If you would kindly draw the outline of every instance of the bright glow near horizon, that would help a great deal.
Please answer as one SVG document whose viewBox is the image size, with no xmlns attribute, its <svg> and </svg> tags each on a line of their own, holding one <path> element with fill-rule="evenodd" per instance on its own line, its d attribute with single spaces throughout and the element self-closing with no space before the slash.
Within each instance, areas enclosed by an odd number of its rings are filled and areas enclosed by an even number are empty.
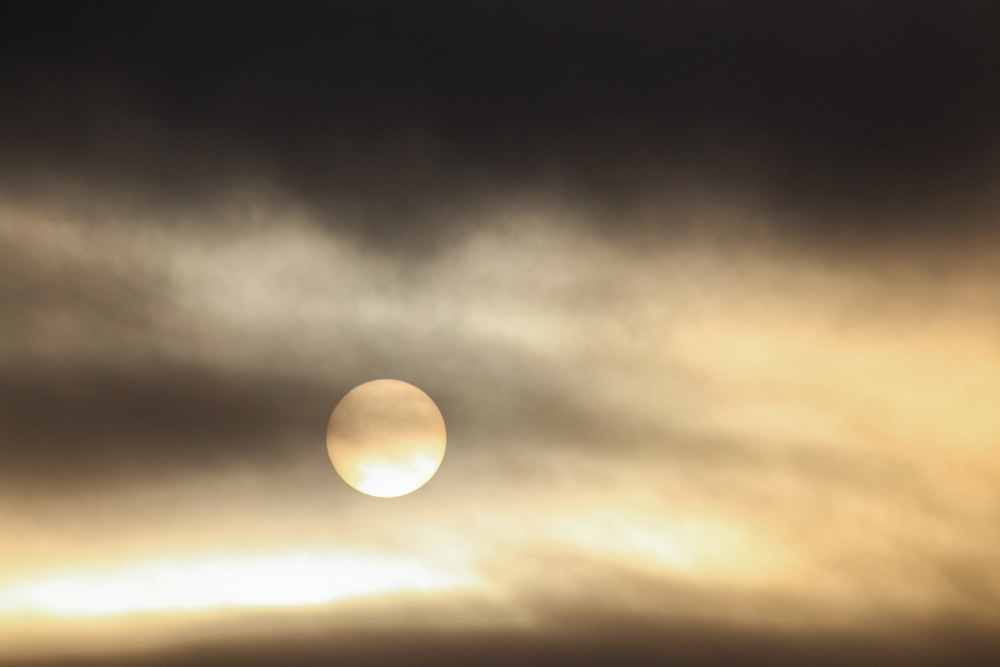
<svg viewBox="0 0 1000 667">
<path fill-rule="evenodd" d="M 146 561 L 113 569 L 55 574 L 34 579 L 17 581 L 0 588 L 0 616 L 37 615 L 71 617 L 97 617 L 147 612 L 151 613 L 205 611 L 229 608 L 256 608 L 324 605 L 346 599 L 405 593 L 423 593 L 455 590 L 472 584 L 470 575 L 436 570 L 414 559 L 402 559 L 370 554 L 323 554 L 293 552 L 268 556 L 236 557 L 215 556 L 201 559 Z"/>
</svg>

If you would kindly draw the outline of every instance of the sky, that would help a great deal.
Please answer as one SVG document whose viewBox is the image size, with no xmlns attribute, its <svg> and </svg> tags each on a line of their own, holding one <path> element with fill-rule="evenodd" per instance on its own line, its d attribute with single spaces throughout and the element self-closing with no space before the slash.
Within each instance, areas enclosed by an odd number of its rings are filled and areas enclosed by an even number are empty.
<svg viewBox="0 0 1000 667">
<path fill-rule="evenodd" d="M 988 665 L 1000 659 L 1000 138 L 1000 12 L 988 2 L 372 2 L 13 2 L 0 7 L 0 665 L 634 664 Z M 334 405 L 354 386 L 383 377 L 416 384 L 436 402 L 447 425 L 447 453 L 437 475 L 411 496 L 365 497 L 339 479 L 326 453 L 326 426 Z"/>
</svg>

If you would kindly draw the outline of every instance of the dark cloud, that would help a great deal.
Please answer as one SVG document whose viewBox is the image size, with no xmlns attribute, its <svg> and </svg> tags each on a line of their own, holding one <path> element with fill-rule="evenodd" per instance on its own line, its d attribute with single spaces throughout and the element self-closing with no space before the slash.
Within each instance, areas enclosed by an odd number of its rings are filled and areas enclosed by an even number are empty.
<svg viewBox="0 0 1000 667">
<path fill-rule="evenodd" d="M 477 205 L 519 194 L 555 193 L 614 216 L 616 231 L 639 223 L 668 228 L 681 224 L 667 214 L 638 223 L 640 207 L 684 195 L 720 200 L 748 195 L 771 207 L 821 215 L 797 215 L 784 231 L 797 235 L 866 240 L 942 234 L 933 222 L 913 219 L 914 210 L 947 212 L 955 225 L 973 230 L 988 227 L 977 202 L 990 194 L 996 170 L 1000 20 L 988 3 L 767 3 L 628 3 L 611 8 L 602 3 L 493 4 L 376 2 L 333 6 L 217 3 L 212 5 L 27 3 L 6 8 L 0 71 L 5 82 L 0 134 L 6 151 L 0 164 L 9 194 L 39 198 L 56 190 L 131 206 L 196 207 L 232 192 L 265 190 L 303 202 L 331 222 L 383 244 L 438 241 L 428 230 L 474 228 Z"/>
<path fill-rule="evenodd" d="M 28 662 L 39 666 L 123 664 L 162 667 L 177 665 L 327 665 L 334 661 L 357 665 L 447 665 L 462 664 L 495 665 L 609 664 L 706 666 L 738 662 L 747 665 L 901 665 L 927 667 L 939 665 L 986 666 L 1000 658 L 1000 645 L 993 634 L 955 626 L 946 621 L 929 624 L 922 633 L 890 639 L 880 633 L 836 632 L 801 634 L 731 628 L 706 627 L 698 624 L 652 624 L 641 619 L 582 617 L 578 614 L 568 618 L 562 631 L 552 636 L 521 632 L 432 631 L 428 632 L 330 630 L 327 637 L 299 637 L 292 641 L 240 640 L 239 646 L 209 642 L 150 655 L 102 656 L 96 661 L 77 655 L 69 659 Z"/>
<path fill-rule="evenodd" d="M 290 442 L 314 446 L 330 409 L 330 399 L 350 389 L 333 381 L 329 384 L 228 374 L 209 369 L 166 367 L 125 370 L 102 367 L 75 369 L 59 367 L 9 373 L 0 386 L 0 410 L 4 443 L 0 456 L 8 493 L 20 485 L 28 489 L 52 485 L 65 489 L 91 489 L 135 477 L 138 470 L 155 470 L 159 479 L 198 470 L 264 466 L 290 457 Z"/>
</svg>

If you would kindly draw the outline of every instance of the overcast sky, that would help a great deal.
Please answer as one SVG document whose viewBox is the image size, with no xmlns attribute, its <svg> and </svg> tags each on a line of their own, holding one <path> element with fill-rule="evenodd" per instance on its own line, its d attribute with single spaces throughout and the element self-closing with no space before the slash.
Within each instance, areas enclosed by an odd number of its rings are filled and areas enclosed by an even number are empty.
<svg viewBox="0 0 1000 667">
<path fill-rule="evenodd" d="M 107 660 L 161 664 L 508 664 L 994 664 L 1000 656 L 1000 139 L 1000 13 L 988 2 L 374 3 L 7 3 L 0 19 L 0 662 Z M 448 451 L 439 473 L 413 496 L 367 498 L 340 481 L 327 458 L 324 429 L 334 404 L 353 386 L 380 377 L 415 383 L 437 401 L 448 427 Z"/>
</svg>

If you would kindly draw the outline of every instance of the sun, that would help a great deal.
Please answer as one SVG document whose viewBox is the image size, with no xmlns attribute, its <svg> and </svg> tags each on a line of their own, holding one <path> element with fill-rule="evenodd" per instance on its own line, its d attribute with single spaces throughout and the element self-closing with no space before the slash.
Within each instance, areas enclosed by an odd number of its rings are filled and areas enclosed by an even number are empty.
<svg viewBox="0 0 1000 667">
<path fill-rule="evenodd" d="M 335 407 L 328 422 L 327 437 L 328 454 L 336 471 L 350 486 L 363 493 L 379 497 L 397 497 L 413 492 L 428 482 L 435 474 L 442 463 L 446 447 L 446 428 L 441 412 L 429 396 L 414 385 L 399 380 L 381 379 L 362 384 L 348 392 Z"/>
</svg>

